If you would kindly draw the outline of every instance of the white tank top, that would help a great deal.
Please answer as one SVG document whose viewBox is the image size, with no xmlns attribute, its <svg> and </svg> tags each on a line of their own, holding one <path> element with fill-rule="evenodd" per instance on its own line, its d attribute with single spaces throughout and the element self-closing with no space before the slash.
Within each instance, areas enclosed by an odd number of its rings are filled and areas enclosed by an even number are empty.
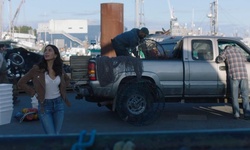
<svg viewBox="0 0 250 150">
<path fill-rule="evenodd" d="M 45 91 L 46 89 L 45 94 L 45 99 L 53 99 L 59 97 L 60 95 L 59 85 L 61 81 L 60 82 L 60 78 L 61 77 L 57 76 L 56 77 L 54 80 L 50 78 L 50 77 L 46 71 L 45 74 Z"/>
</svg>

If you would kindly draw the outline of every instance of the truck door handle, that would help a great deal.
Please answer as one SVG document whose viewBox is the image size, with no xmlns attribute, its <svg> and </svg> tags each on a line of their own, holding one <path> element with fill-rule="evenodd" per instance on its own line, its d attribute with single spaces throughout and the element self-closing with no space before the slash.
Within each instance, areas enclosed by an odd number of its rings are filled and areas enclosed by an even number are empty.
<svg viewBox="0 0 250 150">
<path fill-rule="evenodd" d="M 223 70 L 222 71 L 226 70 L 226 66 L 219 66 L 219 70 Z"/>
</svg>

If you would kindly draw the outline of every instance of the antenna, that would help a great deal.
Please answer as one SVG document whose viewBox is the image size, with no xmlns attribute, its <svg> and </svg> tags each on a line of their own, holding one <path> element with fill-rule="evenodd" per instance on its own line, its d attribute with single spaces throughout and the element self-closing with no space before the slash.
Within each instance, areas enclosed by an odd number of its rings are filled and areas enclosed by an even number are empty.
<svg viewBox="0 0 250 150">
<path fill-rule="evenodd" d="M 170 13 L 170 19 L 174 19 L 175 17 L 174 16 L 174 12 L 172 8 L 171 7 L 170 0 L 168 0 L 168 4 Z"/>
<path fill-rule="evenodd" d="M 135 14 L 136 17 L 135 18 L 135 25 L 138 29 L 139 28 L 143 26 L 145 26 L 144 15 L 144 0 L 135 0 L 135 5 L 136 5 L 135 9 L 136 7 Z"/>
<path fill-rule="evenodd" d="M 172 8 L 171 7 L 170 0 L 168 0 L 168 4 L 170 13 L 170 33 L 173 33 L 172 30 L 174 26 L 176 21 L 177 21 L 177 19 L 174 15 L 174 12 Z"/>
<path fill-rule="evenodd" d="M 207 16 L 209 19 L 210 17 L 210 22 L 211 34 L 213 35 L 217 35 L 218 33 L 218 0 L 213 1 L 215 2 L 210 3 L 210 11 L 211 11 Z"/>
<path fill-rule="evenodd" d="M 2 0 L 0 0 L 0 14 L 1 12 L 0 17 L 0 39 L 2 39 L 2 30 L 3 26 L 2 28 L 3 22 L 3 7 L 4 1 Z"/>
</svg>

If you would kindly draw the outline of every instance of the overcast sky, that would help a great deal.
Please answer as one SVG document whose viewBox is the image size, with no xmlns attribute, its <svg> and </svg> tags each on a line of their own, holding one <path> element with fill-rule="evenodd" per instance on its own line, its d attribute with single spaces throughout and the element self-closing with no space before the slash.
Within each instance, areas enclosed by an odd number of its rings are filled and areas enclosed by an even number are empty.
<svg viewBox="0 0 250 150">
<path fill-rule="evenodd" d="M 135 27 L 135 0 L 25 0 L 25 2 L 22 6 L 15 22 L 16 25 L 24 25 L 31 26 L 36 29 L 39 22 L 47 22 L 52 19 L 58 20 L 59 19 L 87 19 L 89 24 L 100 24 L 100 8 L 102 3 L 122 3 L 124 7 L 124 25 L 129 29 Z M 167 29 L 169 28 L 170 12 L 169 8 L 173 9 L 175 15 L 178 19 L 179 24 L 185 26 L 191 27 L 191 22 L 193 21 L 196 27 L 202 27 L 203 31 L 210 30 L 209 21 L 207 15 L 210 11 L 210 4 L 215 0 L 144 0 L 144 15 L 145 25 L 151 30 L 161 30 L 162 28 Z M 241 36 L 245 36 L 250 30 L 250 0 L 218 0 L 218 18 L 219 32 L 224 32 L 225 34 L 230 36 L 236 32 Z M 9 0 L 4 0 L 3 18 L 4 16 L 3 25 L 8 26 L 10 17 L 9 12 Z M 12 16 L 14 15 L 21 1 L 22 0 L 11 0 Z M 170 7 L 168 1 L 170 2 Z"/>
</svg>

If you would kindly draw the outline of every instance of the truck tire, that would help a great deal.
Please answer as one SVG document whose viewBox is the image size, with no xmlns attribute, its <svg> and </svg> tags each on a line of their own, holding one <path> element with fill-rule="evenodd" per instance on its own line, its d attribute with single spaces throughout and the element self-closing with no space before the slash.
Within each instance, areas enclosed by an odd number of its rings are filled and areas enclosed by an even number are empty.
<svg viewBox="0 0 250 150">
<path fill-rule="evenodd" d="M 159 119 L 160 114 L 164 108 L 165 103 L 163 95 L 159 88 L 154 84 L 146 80 L 133 80 L 133 82 L 130 82 L 124 85 L 118 93 L 116 101 L 116 110 L 121 119 L 131 124 L 138 126 L 147 125 L 153 123 L 158 117 Z"/>
<path fill-rule="evenodd" d="M 109 110 L 112 111 L 113 105 L 114 104 L 108 104 L 104 106 Z"/>
</svg>

